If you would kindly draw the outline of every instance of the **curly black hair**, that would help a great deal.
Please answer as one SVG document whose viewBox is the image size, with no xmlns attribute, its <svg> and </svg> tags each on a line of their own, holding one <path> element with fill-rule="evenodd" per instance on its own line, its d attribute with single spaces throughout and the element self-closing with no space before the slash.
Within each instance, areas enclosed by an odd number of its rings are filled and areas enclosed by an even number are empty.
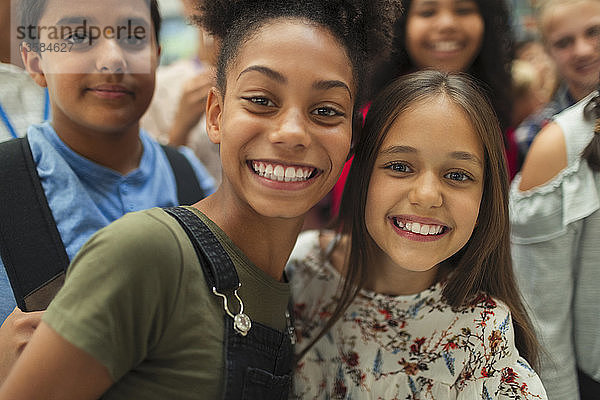
<svg viewBox="0 0 600 400">
<path fill-rule="evenodd" d="M 373 65 L 391 50 L 393 21 L 400 15 L 401 5 L 398 0 L 361 1 L 337 0 L 210 0 L 196 1 L 199 14 L 193 19 L 206 30 L 222 40 L 221 50 L 217 64 L 217 87 L 223 94 L 226 90 L 225 77 L 227 69 L 237 55 L 241 46 L 253 37 L 260 27 L 271 20 L 283 18 L 293 18 L 316 24 L 329 29 L 345 48 L 353 67 L 354 75 L 357 86 L 357 106 L 367 95 Z"/>
<path fill-rule="evenodd" d="M 484 23 L 484 36 L 480 52 L 467 72 L 482 84 L 483 88 L 489 97 L 500 122 L 501 129 L 504 133 L 510 125 L 512 109 L 511 80 L 511 63 L 514 56 L 514 36 L 510 19 L 510 14 L 506 0 L 475 0 Z M 412 0 L 402 0 L 405 11 L 397 20 L 394 25 L 394 37 L 390 59 L 379 65 L 373 86 L 379 90 L 393 79 L 416 70 L 407 53 L 405 43 L 407 16 L 411 6 Z"/>
</svg>

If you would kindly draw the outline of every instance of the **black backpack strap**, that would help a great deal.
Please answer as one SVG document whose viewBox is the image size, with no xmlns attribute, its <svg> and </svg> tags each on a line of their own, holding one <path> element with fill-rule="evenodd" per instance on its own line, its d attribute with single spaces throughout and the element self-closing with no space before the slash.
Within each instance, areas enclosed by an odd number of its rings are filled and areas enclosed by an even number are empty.
<svg viewBox="0 0 600 400">
<path fill-rule="evenodd" d="M 0 209 L 0 253 L 19 308 L 24 311 L 44 310 L 63 284 L 69 261 L 66 251 L 50 209 L 35 166 L 27 137 L 0 143 L 0 191 L 2 198 Z"/>
<path fill-rule="evenodd" d="M 204 198 L 205 194 L 200 185 L 195 172 L 187 158 L 175 148 L 167 145 L 161 145 L 170 164 L 175 177 L 178 199 L 180 205 L 191 205 Z"/>
</svg>

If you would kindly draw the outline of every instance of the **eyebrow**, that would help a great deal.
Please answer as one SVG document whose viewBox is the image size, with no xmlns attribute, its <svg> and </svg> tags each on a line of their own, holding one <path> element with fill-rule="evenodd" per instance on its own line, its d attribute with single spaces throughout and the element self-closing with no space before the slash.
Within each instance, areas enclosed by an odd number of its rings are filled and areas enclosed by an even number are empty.
<svg viewBox="0 0 600 400">
<path fill-rule="evenodd" d="M 149 26 L 149 21 L 146 19 L 142 17 L 128 17 L 119 22 L 121 23 L 119 24 L 126 25 L 130 21 L 133 26 Z"/>
<path fill-rule="evenodd" d="M 248 73 L 253 71 L 261 73 L 274 80 L 279 83 L 285 84 L 288 81 L 286 77 L 280 73 L 268 67 L 259 65 L 253 65 L 241 71 L 238 76 L 238 80 L 243 74 Z M 352 94 L 350 89 L 347 84 L 341 81 L 337 80 L 321 80 L 313 83 L 312 88 L 319 90 L 328 90 L 334 88 L 342 88 L 347 90 L 352 100 Z"/>
<path fill-rule="evenodd" d="M 344 82 L 337 80 L 321 80 L 323 81 L 318 81 L 313 84 L 313 88 L 319 90 L 328 90 L 334 88 L 340 88 L 345 89 L 348 93 L 350 97 L 351 100 L 352 98 L 352 94 L 350 88 Z"/>
<path fill-rule="evenodd" d="M 475 155 L 471 153 L 467 152 L 459 151 L 457 151 L 450 154 L 453 159 L 469 161 L 482 167 L 483 167 L 483 162 Z"/>
<path fill-rule="evenodd" d="M 390 146 L 380 151 L 381 156 L 382 155 L 407 154 L 415 154 L 418 152 L 416 148 L 409 146 Z M 452 159 L 468 161 L 481 167 L 483 167 L 482 161 L 475 155 L 469 152 L 461 151 L 450 152 L 449 155 Z"/>
<path fill-rule="evenodd" d="M 58 25 L 81 24 L 85 21 L 90 21 L 90 18 L 82 16 L 71 16 L 67 17 L 63 17 L 55 24 Z"/>
<path fill-rule="evenodd" d="M 256 65 L 252 65 L 241 72 L 238 76 L 238 80 L 243 74 L 248 73 L 254 71 L 261 73 L 276 81 L 280 83 L 286 83 L 287 79 L 280 73 L 268 67 L 264 66 Z"/>
<path fill-rule="evenodd" d="M 390 155 L 402 153 L 417 153 L 416 149 L 410 146 L 390 146 L 380 151 L 380 154 L 385 155 Z"/>
</svg>

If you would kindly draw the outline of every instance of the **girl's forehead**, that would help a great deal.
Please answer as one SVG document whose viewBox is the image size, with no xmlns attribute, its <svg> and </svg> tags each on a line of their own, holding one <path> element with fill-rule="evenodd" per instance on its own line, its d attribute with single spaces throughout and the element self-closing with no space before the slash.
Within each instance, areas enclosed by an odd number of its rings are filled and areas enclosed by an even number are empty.
<svg viewBox="0 0 600 400">
<path fill-rule="evenodd" d="M 288 46 L 301 46 L 308 41 L 313 40 L 322 41 L 346 54 L 346 49 L 343 43 L 337 39 L 329 28 L 301 18 L 282 18 L 266 20 L 258 26 L 248 37 L 240 47 L 239 54 L 244 47 L 253 46 L 262 46 L 266 42 L 270 42 L 285 39 Z"/>
<path fill-rule="evenodd" d="M 240 73 L 253 65 L 267 66 L 279 72 L 288 79 L 296 78 L 302 74 L 308 78 L 341 81 L 354 91 L 354 80 L 353 65 L 344 45 L 328 28 L 299 19 L 283 18 L 266 22 L 254 31 L 250 37 L 240 44 L 233 61 L 228 70 L 228 80 L 238 78 Z"/>
</svg>

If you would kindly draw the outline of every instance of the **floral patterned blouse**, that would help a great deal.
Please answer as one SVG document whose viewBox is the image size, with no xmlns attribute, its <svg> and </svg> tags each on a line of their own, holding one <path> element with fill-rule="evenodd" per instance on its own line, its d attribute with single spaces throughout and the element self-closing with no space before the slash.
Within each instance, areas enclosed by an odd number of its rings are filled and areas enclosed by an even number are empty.
<svg viewBox="0 0 600 400">
<path fill-rule="evenodd" d="M 507 305 L 482 293 L 472 305 L 454 310 L 441 299 L 443 283 L 439 283 L 418 294 L 406 296 L 391 296 L 363 290 L 338 322 L 298 363 L 295 375 L 292 398 L 309 399 L 511 399 L 546 399 L 545 391 L 538 376 L 519 354 L 515 346 L 511 317 Z M 295 324 L 297 337 L 296 352 L 300 352 L 321 329 L 326 322 L 335 304 L 335 294 L 341 276 L 327 260 L 319 245 L 319 232 L 309 231 L 300 235 L 287 269 L 294 298 Z"/>
</svg>

